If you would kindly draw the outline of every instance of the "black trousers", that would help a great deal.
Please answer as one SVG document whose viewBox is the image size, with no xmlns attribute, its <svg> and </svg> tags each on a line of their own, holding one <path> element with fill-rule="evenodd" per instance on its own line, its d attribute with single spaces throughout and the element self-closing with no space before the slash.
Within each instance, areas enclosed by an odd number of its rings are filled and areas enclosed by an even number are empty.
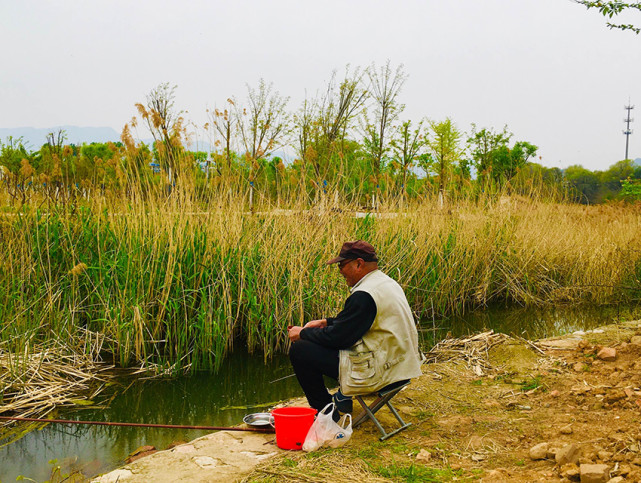
<svg viewBox="0 0 641 483">
<path fill-rule="evenodd" d="M 304 392 L 310 406 L 319 411 L 332 401 L 332 397 L 329 393 L 325 385 L 323 378 L 324 375 L 332 378 L 338 380 L 339 355 L 339 350 L 327 348 L 313 342 L 302 340 L 298 340 L 291 345 L 289 353 L 289 357 L 298 381 Z"/>
</svg>

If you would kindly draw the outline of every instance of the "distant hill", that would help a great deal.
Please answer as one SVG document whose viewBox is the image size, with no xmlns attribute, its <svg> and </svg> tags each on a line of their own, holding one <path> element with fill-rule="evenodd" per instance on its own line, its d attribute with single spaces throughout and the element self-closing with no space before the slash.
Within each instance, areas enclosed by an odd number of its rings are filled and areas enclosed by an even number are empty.
<svg viewBox="0 0 641 483">
<path fill-rule="evenodd" d="M 89 127 L 67 126 L 56 126 L 48 128 L 21 127 L 17 128 L 0 128 L 0 141 L 4 143 L 9 136 L 15 139 L 22 137 L 25 147 L 31 150 L 38 150 L 47 140 L 48 133 L 56 133 L 60 130 L 64 130 L 66 134 L 65 144 L 74 144 L 79 145 L 84 143 L 118 141 L 120 137 L 119 133 L 111 127 Z"/>
</svg>

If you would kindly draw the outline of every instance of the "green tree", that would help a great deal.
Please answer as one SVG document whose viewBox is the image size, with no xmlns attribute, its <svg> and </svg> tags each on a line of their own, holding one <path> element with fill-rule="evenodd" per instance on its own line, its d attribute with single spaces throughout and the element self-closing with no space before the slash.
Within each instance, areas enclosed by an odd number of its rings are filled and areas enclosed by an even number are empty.
<svg viewBox="0 0 641 483">
<path fill-rule="evenodd" d="M 119 147 L 122 147 L 122 143 L 102 143 L 95 142 L 88 144 L 81 146 L 78 154 L 75 160 L 75 171 L 77 180 L 86 180 L 92 183 L 101 182 L 105 182 L 97 176 L 99 167 L 105 162 L 113 159 L 118 156 Z"/>
<path fill-rule="evenodd" d="M 548 168 L 541 166 L 542 176 L 542 181 L 548 184 L 553 184 L 560 185 L 563 180 L 563 169 L 556 167 Z"/>
<path fill-rule="evenodd" d="M 607 170 L 596 173 L 599 179 L 604 200 L 615 199 L 619 197 L 622 187 L 623 181 L 633 177 L 635 168 L 631 160 L 622 160 L 610 166 Z"/>
<path fill-rule="evenodd" d="M 501 183 L 509 180 L 514 177 L 519 170 L 524 167 L 530 158 L 536 155 L 538 147 L 529 143 L 530 142 L 521 141 L 515 143 L 511 149 L 504 145 L 498 149 L 493 161 L 493 177 Z"/>
<path fill-rule="evenodd" d="M 47 141 L 35 155 L 34 164 L 37 168 L 42 182 L 46 185 L 46 192 L 48 196 L 60 192 L 59 188 L 61 187 L 66 174 L 68 170 L 63 168 L 63 156 L 64 142 L 66 138 L 66 134 L 64 130 L 58 130 L 47 135 Z"/>
<path fill-rule="evenodd" d="M 467 142 L 479 177 L 486 182 L 492 180 L 501 185 L 513 178 L 519 170 L 525 166 L 529 159 L 536 155 L 538 147 L 530 143 L 524 141 L 516 142 L 510 149 L 509 144 L 512 134 L 507 131 L 507 126 L 504 127 L 502 132 L 495 132 L 491 129 L 484 128 L 479 131 L 473 123 L 472 133 Z"/>
<path fill-rule="evenodd" d="M 607 171 L 603 172 L 602 181 L 607 188 L 612 191 L 619 191 L 621 187 L 621 182 L 628 178 L 634 177 L 635 171 L 635 166 L 631 160 L 622 160 L 610 166 Z"/>
<path fill-rule="evenodd" d="M 21 161 L 24 159 L 29 159 L 30 155 L 24 145 L 24 141 L 22 137 L 16 138 L 9 136 L 3 144 L 0 140 L 0 166 L 4 166 L 11 174 L 17 174 L 21 168 Z"/>
<path fill-rule="evenodd" d="M 467 140 L 467 144 L 479 177 L 487 182 L 492 176 L 494 161 L 498 150 L 507 146 L 512 136 L 507 130 L 507 126 L 504 127 L 502 132 L 494 132 L 492 128 L 483 128 L 478 131 L 476 125 L 472 123 L 472 132 L 470 136 Z"/>
<path fill-rule="evenodd" d="M 436 176 L 438 180 L 438 188 L 439 204 L 442 208 L 445 198 L 447 185 L 454 167 L 459 162 L 462 157 L 463 151 L 460 146 L 461 133 L 448 117 L 445 121 L 438 122 L 430 121 L 431 135 L 427 142 L 431 156 L 429 166 Z"/>
<path fill-rule="evenodd" d="M 624 200 L 632 202 L 636 202 L 641 201 L 641 180 L 637 179 L 632 179 L 628 178 L 622 182 L 622 186 L 621 195 Z"/>
<path fill-rule="evenodd" d="M 33 158 L 27 151 L 23 143 L 23 138 L 18 138 L 8 137 L 5 143 L 0 142 L 0 179 L 6 187 L 8 193 L 14 202 L 17 201 L 22 205 L 26 203 L 29 190 L 36 170 L 32 166 Z"/>
<path fill-rule="evenodd" d="M 401 189 L 404 194 L 406 191 L 406 185 L 408 176 L 418 159 L 424 152 L 427 140 L 427 134 L 424 129 L 424 121 L 420 120 L 415 128 L 412 127 L 412 122 L 409 120 L 402 123 L 397 129 L 391 141 L 392 153 L 392 163 L 398 165 L 398 171 L 400 171 L 401 183 Z"/>
<path fill-rule="evenodd" d="M 349 164 L 356 161 L 356 152 L 350 144 L 348 137 L 363 106 L 368 93 L 361 87 L 362 73 L 359 69 L 352 71 L 347 67 L 343 81 L 336 81 L 336 72 L 332 73 L 324 94 L 311 99 L 306 99 L 294 119 L 294 129 L 297 140 L 297 148 L 301 163 L 303 184 L 305 175 L 308 171 L 313 178 L 316 189 L 320 191 L 327 189 L 326 183 L 334 184 L 351 170 Z"/>
<path fill-rule="evenodd" d="M 578 202 L 584 204 L 593 204 L 601 202 L 603 198 L 603 192 L 601 183 L 597 174 L 590 171 L 579 165 L 574 165 L 564 169 L 564 176 L 569 188 L 573 191 Z"/>
</svg>

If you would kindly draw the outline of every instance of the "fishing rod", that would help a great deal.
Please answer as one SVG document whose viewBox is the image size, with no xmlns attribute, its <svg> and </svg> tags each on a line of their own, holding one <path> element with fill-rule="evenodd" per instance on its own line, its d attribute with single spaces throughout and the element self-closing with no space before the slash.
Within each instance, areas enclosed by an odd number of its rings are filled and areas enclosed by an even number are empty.
<svg viewBox="0 0 641 483">
<path fill-rule="evenodd" d="M 293 377 L 295 376 L 295 373 L 293 373 L 286 376 L 270 381 L 269 384 Z"/>
<path fill-rule="evenodd" d="M 134 427 L 153 428 L 187 429 L 217 431 L 246 431 L 264 433 L 272 433 L 272 429 L 247 428 L 231 427 L 185 425 L 172 425 L 162 424 L 140 423 L 116 422 L 86 421 L 67 420 L 57 419 L 46 419 L 19 417 L 0 416 L 0 420 L 28 422 L 53 423 L 87 425 L 120 426 Z"/>
</svg>

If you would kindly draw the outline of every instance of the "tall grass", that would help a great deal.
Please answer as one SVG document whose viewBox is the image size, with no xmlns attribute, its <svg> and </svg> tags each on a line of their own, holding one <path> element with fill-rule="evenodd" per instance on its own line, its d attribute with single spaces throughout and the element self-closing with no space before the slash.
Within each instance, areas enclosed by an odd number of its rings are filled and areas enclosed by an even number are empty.
<svg viewBox="0 0 641 483">
<path fill-rule="evenodd" d="M 510 197 L 458 202 L 442 210 L 429 198 L 399 207 L 384 205 L 379 213 L 362 217 L 354 216 L 358 207 L 341 205 L 342 210 L 318 209 L 294 205 L 285 211 L 262 205 L 249 212 L 246 193 L 235 195 L 222 188 L 205 197 L 194 190 L 176 190 L 170 197 L 135 193 L 120 197 L 96 196 L 82 206 L 37 208 L 25 206 L 18 213 L 0 215 L 0 338 L 18 351 L 45 340 L 58 340 L 88 348 L 87 337 L 103 338 L 103 355 L 122 365 L 151 364 L 175 368 L 216 369 L 231 349 L 262 351 L 266 357 L 287 347 L 286 326 L 337 313 L 347 295 L 345 284 L 335 267 L 326 267 L 323 262 L 335 255 L 343 241 L 358 238 L 369 240 L 379 251 L 382 268 L 403 285 L 418 319 L 463 311 L 500 300 L 522 304 L 576 303 L 617 303 L 638 298 L 641 291 L 641 210 L 635 206 L 613 205 L 590 207 Z"/>
</svg>

